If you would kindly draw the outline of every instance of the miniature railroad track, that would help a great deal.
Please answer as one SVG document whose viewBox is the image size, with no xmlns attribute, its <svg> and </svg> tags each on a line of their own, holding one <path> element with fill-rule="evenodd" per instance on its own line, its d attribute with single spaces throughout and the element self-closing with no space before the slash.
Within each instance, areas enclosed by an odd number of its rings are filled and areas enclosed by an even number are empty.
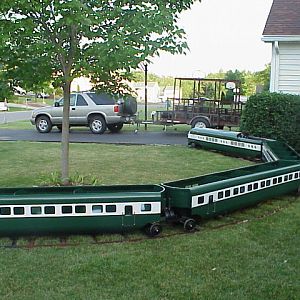
<svg viewBox="0 0 300 300">
<path fill-rule="evenodd" d="M 57 243 L 53 243 L 37 244 L 38 237 L 32 237 L 28 238 L 27 244 L 18 245 L 18 239 L 11 240 L 11 244 L 5 245 L 0 245 L 0 248 L 15 249 L 28 249 L 28 250 L 40 248 L 52 248 L 57 247 L 61 248 L 70 247 L 74 247 L 88 245 L 100 245 L 111 244 L 132 243 L 136 243 L 145 241 L 150 239 L 144 236 L 134 238 L 130 238 L 125 234 L 120 235 L 123 238 L 110 241 L 99 241 L 96 235 L 91 235 L 92 242 L 68 242 L 68 236 L 61 237 L 57 237 Z M 226 219 L 224 223 L 217 225 L 209 227 L 205 225 L 199 228 L 199 226 L 190 232 L 184 231 L 180 231 L 169 233 L 162 234 L 154 238 L 157 239 L 164 239 L 182 235 L 198 234 L 203 232 L 207 232 L 211 231 L 240 225 L 251 222 L 262 220 L 266 218 L 270 217 L 288 208 L 298 199 L 295 196 L 292 200 L 288 200 L 288 203 L 284 205 L 271 210 L 264 213 L 260 215 L 248 218 L 236 218 L 230 215 L 226 215 Z M 240 213 L 242 214 L 245 210 L 241 210 Z M 219 218 L 223 219 L 223 216 L 219 216 Z"/>
</svg>

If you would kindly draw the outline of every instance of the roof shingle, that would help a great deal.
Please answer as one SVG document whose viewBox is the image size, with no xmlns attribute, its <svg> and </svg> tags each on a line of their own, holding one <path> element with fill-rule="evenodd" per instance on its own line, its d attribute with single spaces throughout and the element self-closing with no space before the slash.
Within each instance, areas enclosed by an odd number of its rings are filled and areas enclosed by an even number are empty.
<svg viewBox="0 0 300 300">
<path fill-rule="evenodd" d="M 262 35 L 300 35 L 300 0 L 274 0 Z"/>
</svg>

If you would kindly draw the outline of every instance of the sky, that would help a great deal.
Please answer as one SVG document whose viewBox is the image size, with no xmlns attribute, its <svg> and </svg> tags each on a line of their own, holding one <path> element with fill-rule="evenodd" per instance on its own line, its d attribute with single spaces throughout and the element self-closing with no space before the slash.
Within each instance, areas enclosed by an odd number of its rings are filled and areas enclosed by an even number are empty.
<svg viewBox="0 0 300 300">
<path fill-rule="evenodd" d="M 262 41 L 262 34 L 273 0 L 203 0 L 200 2 L 195 3 L 190 10 L 182 13 L 179 22 L 180 26 L 186 31 L 188 44 L 190 49 L 186 56 L 182 55 L 173 55 L 166 53 L 162 53 L 160 57 L 152 59 L 153 63 L 149 65 L 149 72 L 162 76 L 180 76 L 184 77 L 191 76 L 203 77 L 209 73 L 217 72 L 221 69 L 225 71 L 232 69 L 255 71 L 259 71 L 264 69 L 266 64 L 271 63 L 271 45 Z"/>
</svg>

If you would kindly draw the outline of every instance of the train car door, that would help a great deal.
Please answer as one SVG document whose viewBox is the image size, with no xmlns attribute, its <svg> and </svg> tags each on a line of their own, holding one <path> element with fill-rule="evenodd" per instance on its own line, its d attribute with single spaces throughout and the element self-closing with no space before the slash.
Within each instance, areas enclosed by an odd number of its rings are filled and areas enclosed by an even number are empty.
<svg viewBox="0 0 300 300">
<path fill-rule="evenodd" d="M 209 195 L 209 201 L 207 207 L 207 214 L 209 215 L 215 213 L 216 209 L 215 211 L 216 207 L 216 203 L 214 201 L 214 195 L 212 194 L 213 195 Z"/>
<path fill-rule="evenodd" d="M 125 227 L 130 227 L 135 225 L 135 216 L 133 210 L 133 206 L 129 205 L 126 205 L 124 208 L 124 213 L 122 217 L 122 226 Z"/>
</svg>

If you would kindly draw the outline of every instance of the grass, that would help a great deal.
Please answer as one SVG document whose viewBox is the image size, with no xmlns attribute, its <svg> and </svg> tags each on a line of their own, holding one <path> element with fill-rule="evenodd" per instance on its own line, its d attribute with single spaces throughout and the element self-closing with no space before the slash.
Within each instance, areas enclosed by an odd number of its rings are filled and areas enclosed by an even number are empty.
<svg viewBox="0 0 300 300">
<path fill-rule="evenodd" d="M 70 172 L 72 177 L 79 173 L 83 176 L 93 176 L 101 184 L 107 184 L 156 183 L 213 172 L 239 167 L 250 164 L 249 162 L 242 159 L 235 159 L 208 152 L 201 152 L 182 146 L 131 146 L 109 145 L 87 144 L 70 144 Z M 42 182 L 46 181 L 50 174 L 60 171 L 60 144 L 56 143 L 5 142 L 1 142 L 0 152 L 0 156 L 6 158 L 1 161 L 1 167 L 0 186 L 18 186 L 38 185 Z M 176 163 L 173 162 L 176 157 Z"/>
<path fill-rule="evenodd" d="M 1 299 L 190 299 L 299 299 L 300 294 L 299 281 L 300 276 L 299 255 L 300 240 L 299 235 L 300 202 L 293 195 L 271 200 L 254 208 L 239 212 L 217 220 L 210 220 L 202 224 L 201 230 L 193 234 L 176 236 L 160 239 L 145 239 L 140 242 L 90 245 L 90 237 L 70 237 L 71 241 L 80 242 L 80 246 L 27 249 L 10 249 L 0 248 L 0 283 Z M 70 149 L 71 165 L 71 174 L 96 177 L 101 184 L 131 183 L 155 183 L 248 165 L 248 161 L 223 156 L 213 153 L 188 148 L 181 146 L 128 146 L 72 144 Z M 1 164 L 0 186 L 26 186 L 39 184 L 41 180 L 46 180 L 50 173 L 59 171 L 60 145 L 53 143 L 0 142 Z M 128 239 L 119 235 L 107 235 L 97 237 L 106 241 Z M 220 228 L 213 230 L 216 226 L 233 220 L 245 221 L 237 225 Z M 52 238 L 39 238 L 36 243 L 49 244 L 57 242 Z M 133 233 L 128 237 L 143 237 L 138 233 Z M 0 244 L 5 245 L 9 241 L 1 239 Z M 20 243 L 26 244 L 26 239 L 21 239 Z M 271 214 L 263 218 L 257 217 L 267 214 Z M 175 230 L 166 227 L 167 232 Z"/>
</svg>

